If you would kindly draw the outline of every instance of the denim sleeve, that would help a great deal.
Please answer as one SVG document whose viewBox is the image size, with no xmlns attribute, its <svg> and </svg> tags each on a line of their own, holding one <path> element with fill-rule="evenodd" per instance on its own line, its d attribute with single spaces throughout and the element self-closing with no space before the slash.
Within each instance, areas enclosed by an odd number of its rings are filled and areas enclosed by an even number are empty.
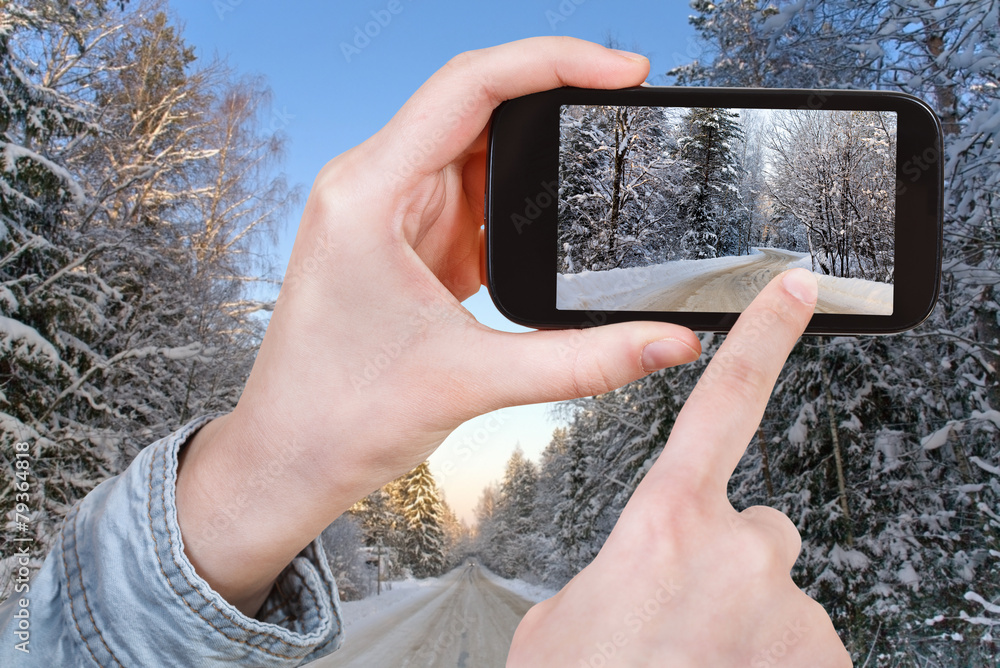
<svg viewBox="0 0 1000 668">
<path fill-rule="evenodd" d="M 297 666 L 335 651 L 343 641 L 339 594 L 319 538 L 306 547 L 282 573 L 256 618 L 248 617 L 229 604 L 198 575 L 184 553 L 175 507 L 175 488 L 178 450 L 199 427 L 218 415 L 206 415 L 143 449 L 124 473 L 104 481 L 71 509 L 43 564 L 25 592 L 12 594 L 0 607 L 0 666 L 78 666 L 95 667 L 247 665 L 258 666 Z"/>
</svg>

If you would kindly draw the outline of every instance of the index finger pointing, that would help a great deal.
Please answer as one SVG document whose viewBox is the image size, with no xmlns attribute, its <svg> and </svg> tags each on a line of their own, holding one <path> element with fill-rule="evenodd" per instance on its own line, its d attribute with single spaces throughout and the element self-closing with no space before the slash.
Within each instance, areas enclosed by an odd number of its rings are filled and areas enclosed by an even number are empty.
<svg viewBox="0 0 1000 668">
<path fill-rule="evenodd" d="M 778 276 L 767 285 L 744 312 L 708 366 L 680 412 L 663 453 L 647 476 L 663 477 L 665 485 L 682 481 L 687 488 L 717 490 L 725 496 L 728 481 L 757 428 L 778 375 L 789 353 L 811 318 L 816 304 L 817 286 L 815 277 L 806 269 L 794 269 Z"/>
<path fill-rule="evenodd" d="M 621 88 L 641 84 L 649 72 L 649 60 L 606 48 L 594 43 L 567 37 L 536 37 L 464 53 L 449 61 L 420 87 L 385 128 L 385 138 L 394 143 L 397 139 L 423 147 L 410 166 L 416 173 L 429 173 L 439 170 L 459 156 L 481 133 L 496 106 L 505 100 L 563 86 L 598 88 Z"/>
</svg>

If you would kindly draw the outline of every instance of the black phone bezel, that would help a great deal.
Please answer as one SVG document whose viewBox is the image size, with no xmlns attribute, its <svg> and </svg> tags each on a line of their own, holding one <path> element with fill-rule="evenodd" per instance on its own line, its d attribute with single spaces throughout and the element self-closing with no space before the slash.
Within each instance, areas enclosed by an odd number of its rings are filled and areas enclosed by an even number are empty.
<svg viewBox="0 0 1000 668">
<path fill-rule="evenodd" d="M 937 299 L 941 275 L 943 162 L 941 125 L 934 111 L 918 97 L 896 92 L 870 91 L 661 87 L 644 86 L 613 90 L 559 88 L 510 100 L 495 109 L 489 130 L 485 216 L 487 286 L 495 306 L 509 320 L 536 329 L 581 327 L 636 320 L 674 322 L 697 331 L 728 332 L 740 313 L 653 311 L 557 310 L 556 285 L 559 146 L 559 110 L 562 105 L 603 105 L 896 111 L 898 117 L 894 303 L 892 315 L 815 314 L 806 330 L 807 334 L 891 334 L 913 328 L 929 316 Z M 900 230 L 900 220 L 908 223 Z"/>
</svg>

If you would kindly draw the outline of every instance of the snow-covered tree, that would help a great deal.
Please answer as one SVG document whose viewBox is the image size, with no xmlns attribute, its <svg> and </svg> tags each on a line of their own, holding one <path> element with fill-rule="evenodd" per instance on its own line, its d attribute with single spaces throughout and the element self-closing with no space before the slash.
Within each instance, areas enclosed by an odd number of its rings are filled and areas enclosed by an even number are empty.
<svg viewBox="0 0 1000 668">
<path fill-rule="evenodd" d="M 504 577 L 521 577 L 532 567 L 527 558 L 531 552 L 530 546 L 537 529 L 534 523 L 537 477 L 537 466 L 526 457 L 518 444 L 508 461 L 503 478 L 500 483 L 498 496 L 493 514 L 490 541 L 483 556 L 488 566 Z"/>
<path fill-rule="evenodd" d="M 496 482 L 490 482 L 482 491 L 474 511 L 476 523 L 472 531 L 473 549 L 485 563 L 491 558 L 491 547 L 494 541 L 496 525 L 494 521 L 499 495 L 499 489 Z"/>
<path fill-rule="evenodd" d="M 471 539 L 470 530 L 466 523 L 458 518 L 454 511 L 448 503 L 442 489 L 441 494 L 443 513 L 442 524 L 445 540 L 446 568 L 452 568 L 459 565 L 471 553 L 473 548 Z"/>
<path fill-rule="evenodd" d="M 561 111 L 559 234 L 559 270 L 563 273 L 646 265 L 663 259 L 669 245 L 669 237 L 665 232 L 671 201 L 677 195 L 679 171 L 669 153 L 669 126 L 663 110 L 653 107 L 607 106 L 567 106 Z"/>
<path fill-rule="evenodd" d="M 446 515 L 437 486 L 426 460 L 400 479 L 400 508 L 406 524 L 406 531 L 402 561 L 411 571 L 414 576 L 420 578 L 439 575 L 443 572 L 447 562 L 445 527 Z"/>
<path fill-rule="evenodd" d="M 757 109 L 743 109 L 740 113 L 740 124 L 743 136 L 736 142 L 735 150 L 737 165 L 736 171 L 738 176 L 731 215 L 735 220 L 735 226 L 740 232 L 735 255 L 749 254 L 753 247 L 762 245 L 771 212 L 765 193 L 766 189 L 765 174 L 766 165 L 764 144 L 768 126 L 765 115 Z M 787 245 L 780 247 L 791 250 Z"/>
<path fill-rule="evenodd" d="M 375 548 L 381 543 L 386 557 L 383 563 L 383 573 L 388 578 L 395 579 L 403 576 L 408 526 L 401 507 L 402 501 L 401 479 L 397 479 L 374 491 L 366 497 L 356 502 L 349 510 L 349 514 L 357 523 L 362 535 L 363 544 L 368 548 Z"/>
<path fill-rule="evenodd" d="M 338 518 L 322 532 L 321 538 L 331 570 L 337 584 L 339 595 L 342 601 L 350 601 L 362 599 L 374 592 L 373 584 L 377 576 L 377 565 L 373 566 L 368 563 L 368 554 L 364 549 L 364 536 L 358 521 L 348 513 Z"/>
<path fill-rule="evenodd" d="M 7 2 L 0 14 L 0 426 L 4 440 L 26 440 L 33 445 L 35 555 L 43 554 L 58 522 L 72 504 L 103 479 L 124 469 L 139 449 L 196 415 L 231 408 L 239 395 L 262 332 L 262 324 L 247 303 L 269 296 L 256 278 L 264 278 L 253 257 L 262 236 L 280 222 L 290 198 L 283 180 L 274 175 L 282 141 L 265 127 L 267 91 L 259 81 L 250 89 L 223 66 L 198 64 L 177 29 L 169 24 L 163 3 L 151 0 L 130 7 L 93 0 L 81 2 Z M 13 533 L 12 495 L 0 496 L 5 537 Z M 252 200 L 239 200 L 236 192 L 252 193 Z"/>
<path fill-rule="evenodd" d="M 873 111 L 834 111 L 798 109 L 771 112 L 772 122 L 767 144 L 771 167 L 766 179 L 768 196 L 772 199 L 774 215 L 804 227 L 814 270 L 823 274 L 893 283 L 894 269 L 894 237 L 896 180 L 896 114 Z"/>
<path fill-rule="evenodd" d="M 739 254 L 745 234 L 740 227 L 741 219 L 736 213 L 738 185 L 742 178 L 736 145 L 744 139 L 738 114 L 728 109 L 706 108 L 691 108 L 683 119 L 684 134 L 679 141 L 679 157 L 685 161 L 684 196 L 681 202 L 680 212 L 688 227 L 680 242 L 686 252 L 686 259 L 704 259 Z"/>
</svg>

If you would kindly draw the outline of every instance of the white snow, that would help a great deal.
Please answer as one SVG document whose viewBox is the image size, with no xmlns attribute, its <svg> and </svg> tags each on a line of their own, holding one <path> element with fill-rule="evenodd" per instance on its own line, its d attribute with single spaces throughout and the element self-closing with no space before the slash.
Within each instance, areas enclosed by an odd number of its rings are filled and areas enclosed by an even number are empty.
<svg viewBox="0 0 1000 668">
<path fill-rule="evenodd" d="M 946 426 L 923 438 L 921 442 L 923 450 L 933 450 L 939 448 L 945 444 L 954 426 L 954 423 L 948 423 Z"/>
<path fill-rule="evenodd" d="M 976 456 L 969 457 L 969 459 L 977 466 L 987 472 L 1000 476 L 1000 467 L 994 466 L 984 461 L 980 458 Z"/>
<path fill-rule="evenodd" d="M 512 592 L 533 603 L 537 603 L 552 597 L 558 592 L 542 586 L 529 583 L 519 579 L 509 579 L 503 578 L 492 572 L 484 566 L 480 564 L 479 566 L 486 577 L 494 583 Z"/>
<path fill-rule="evenodd" d="M 382 612 L 403 602 L 437 584 L 440 579 L 436 578 L 417 579 L 410 578 L 403 580 L 383 583 L 383 590 L 380 595 L 376 594 L 361 600 L 340 603 L 345 628 L 349 628 L 358 622 L 368 617 Z M 386 588 L 391 586 L 391 590 Z"/>
<path fill-rule="evenodd" d="M 60 360 L 59 355 L 54 346 L 48 341 L 35 329 L 19 321 L 0 315 L 0 350 L 10 353 L 16 357 L 32 358 L 39 354 L 49 358 L 54 364 L 58 364 Z M 18 341 L 22 344 L 15 349 L 13 343 Z"/>
<path fill-rule="evenodd" d="M 759 259 L 756 252 L 749 255 L 697 260 L 681 260 L 633 268 L 619 268 L 601 271 L 585 271 L 574 274 L 557 274 L 557 309 L 597 310 L 612 310 L 625 308 L 630 304 L 647 299 L 676 286 L 680 282 L 725 269 L 733 269 L 750 264 Z"/>
<path fill-rule="evenodd" d="M 972 420 L 987 420 L 993 423 L 998 428 L 1000 428 L 1000 411 L 992 409 L 991 410 L 983 411 L 973 410 L 971 417 Z"/>
<path fill-rule="evenodd" d="M 202 351 L 204 347 L 201 343 L 194 342 L 183 346 L 171 348 L 160 348 L 158 352 L 166 358 L 174 360 L 184 360 L 199 355 Z"/>
<path fill-rule="evenodd" d="M 900 570 L 895 574 L 900 582 L 913 588 L 914 590 L 919 589 L 920 578 L 916 571 L 910 562 L 906 562 Z"/>
<path fill-rule="evenodd" d="M 839 544 L 835 544 L 831 549 L 829 554 L 830 563 L 840 568 L 846 567 L 855 570 L 861 570 L 865 569 L 869 566 L 870 562 L 869 558 L 862 552 L 855 550 L 844 550 Z"/>
<path fill-rule="evenodd" d="M 970 591 L 965 594 L 964 598 L 967 600 L 974 601 L 981 605 L 989 612 L 996 613 L 1000 613 L 1000 606 L 991 603 L 987 601 L 981 596 L 973 591 Z"/>
<path fill-rule="evenodd" d="M 820 298 L 832 304 L 846 312 L 861 312 L 879 315 L 891 315 L 893 302 L 893 286 L 890 284 L 857 278 L 838 277 L 816 274 L 819 290 Z"/>
<path fill-rule="evenodd" d="M 3 168 L 9 173 L 16 174 L 18 160 L 30 160 L 45 168 L 62 181 L 76 206 L 82 206 L 87 200 L 85 192 L 73 176 L 64 168 L 41 155 L 22 146 L 0 141 L 0 151 L 3 155 Z"/>
<path fill-rule="evenodd" d="M 754 247 L 751 254 L 699 260 L 678 260 L 641 267 L 621 268 L 599 271 L 586 271 L 570 274 L 557 274 L 556 307 L 565 310 L 643 310 L 635 305 L 645 303 L 664 293 L 679 289 L 682 283 L 714 276 L 727 271 L 736 271 L 760 261 L 762 250 Z M 875 281 L 815 274 L 818 280 L 820 306 L 833 313 L 863 313 L 888 316 L 893 311 L 893 285 Z M 769 248 L 764 250 L 782 253 L 790 257 L 785 269 L 801 267 L 811 270 L 811 260 L 808 253 Z"/>
</svg>

